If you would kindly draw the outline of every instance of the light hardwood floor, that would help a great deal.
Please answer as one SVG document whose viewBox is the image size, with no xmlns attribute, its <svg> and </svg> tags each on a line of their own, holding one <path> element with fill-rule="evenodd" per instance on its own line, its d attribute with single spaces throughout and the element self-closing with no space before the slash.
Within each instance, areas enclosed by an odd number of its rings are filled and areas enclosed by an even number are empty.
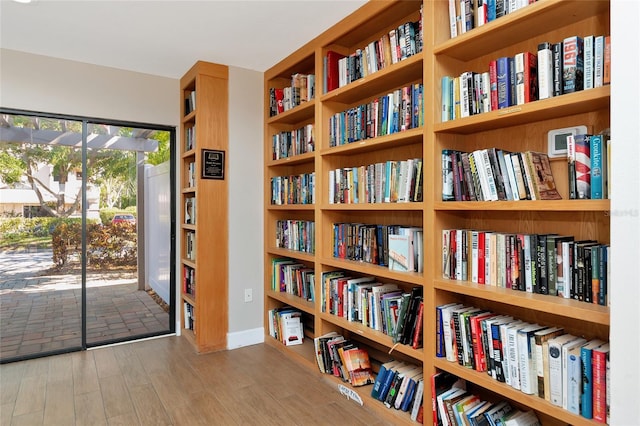
<svg viewBox="0 0 640 426">
<path fill-rule="evenodd" d="M 386 425 L 371 412 L 340 395 L 336 387 L 264 344 L 198 356 L 183 338 L 173 336 L 87 351 L 0 365 L 0 425 L 262 425 L 325 425 L 338 423 L 344 425 Z"/>
</svg>

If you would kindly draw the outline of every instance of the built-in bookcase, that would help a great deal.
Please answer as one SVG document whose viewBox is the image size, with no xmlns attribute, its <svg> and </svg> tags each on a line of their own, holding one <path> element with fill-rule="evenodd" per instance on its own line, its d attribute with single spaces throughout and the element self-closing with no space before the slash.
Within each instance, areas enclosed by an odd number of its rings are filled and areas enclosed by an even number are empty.
<svg viewBox="0 0 640 426">
<path fill-rule="evenodd" d="M 193 344 L 197 353 L 226 349 L 226 341 L 228 318 L 228 255 L 227 251 L 228 233 L 228 184 L 224 174 L 225 162 L 204 161 L 205 153 L 224 154 L 228 148 L 228 67 L 221 65 L 198 61 L 180 80 L 181 139 L 180 156 L 180 204 L 181 208 L 179 240 L 181 256 L 179 284 L 181 288 L 180 306 L 182 333 Z M 222 172 L 202 172 L 206 163 L 207 167 L 222 168 Z"/>
<path fill-rule="evenodd" d="M 540 398 L 522 393 L 483 374 L 436 356 L 434 319 L 437 306 L 454 302 L 475 306 L 544 325 L 564 327 L 565 331 L 585 337 L 609 340 L 609 307 L 567 299 L 445 279 L 442 274 L 442 231 L 446 229 L 473 229 L 499 232 L 572 235 L 577 239 L 590 239 L 609 244 L 609 200 L 568 200 L 566 159 L 551 159 L 551 166 L 562 200 L 538 201 L 456 202 L 442 201 L 442 149 L 468 151 L 494 147 L 514 152 L 547 151 L 547 135 L 550 130 L 587 124 L 594 133 L 609 127 L 610 89 L 606 86 L 446 122 L 441 121 L 441 77 L 469 71 L 486 71 L 491 60 L 525 51 L 536 52 L 539 42 L 556 42 L 573 35 L 609 34 L 609 1 L 543 0 L 451 39 L 449 31 L 449 0 L 429 1 L 370 2 L 265 72 L 265 292 L 265 322 L 268 310 L 292 305 L 314 319 L 307 326 L 305 345 L 286 347 L 267 334 L 265 341 L 317 371 L 312 338 L 335 331 L 362 344 L 378 362 L 392 357 L 422 366 L 425 378 L 424 423 L 432 424 L 430 377 L 438 371 L 448 371 L 466 380 L 472 390 L 488 399 L 506 399 L 519 408 L 533 409 L 543 424 L 594 424 Z M 391 283 L 408 292 L 415 287 L 422 287 L 424 307 L 423 348 L 395 344 L 389 335 L 322 310 L 320 293 L 322 273 L 341 270 L 354 277 L 373 276 L 378 282 Z M 347 260 L 334 256 L 334 224 L 398 225 L 423 229 L 424 272 L 402 272 L 360 261 Z M 332 171 L 406 159 L 422 159 L 423 183 L 422 198 L 402 203 L 337 203 L 330 196 L 330 175 Z M 346 111 L 354 111 L 401 88 L 422 85 L 423 117 L 415 127 L 334 144 L 335 127 L 334 117 Z M 331 90 L 325 90 L 326 71 L 332 59 L 355 54 L 403 23 L 419 21 L 423 17 L 423 50 Z M 315 270 L 315 302 L 272 289 L 272 260 L 286 257 Z M 314 73 L 316 80 L 316 98 L 273 117 L 269 112 L 271 88 L 288 86 L 294 73 Z M 313 173 L 315 187 L 314 204 L 272 204 L 272 178 Z M 278 220 L 314 221 L 314 252 L 304 253 L 275 247 Z M 276 134 L 301 128 L 311 123 L 314 127 L 314 152 L 273 160 L 273 139 Z M 388 408 L 370 396 L 371 387 L 353 388 L 367 405 L 395 424 L 411 423 L 410 414 Z"/>
</svg>

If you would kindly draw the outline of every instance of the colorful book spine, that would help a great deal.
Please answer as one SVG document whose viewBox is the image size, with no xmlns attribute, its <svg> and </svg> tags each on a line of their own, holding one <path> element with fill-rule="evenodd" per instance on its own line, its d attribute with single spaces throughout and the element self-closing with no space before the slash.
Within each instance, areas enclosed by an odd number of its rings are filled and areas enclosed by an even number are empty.
<svg viewBox="0 0 640 426">
<path fill-rule="evenodd" d="M 590 171 L 591 175 L 590 190 L 591 191 L 590 198 L 593 199 L 601 199 L 605 198 L 604 194 L 605 190 L 605 182 L 604 169 L 605 165 L 604 160 L 606 147 L 603 143 L 603 135 L 592 135 L 590 139 L 590 154 L 591 166 Z"/>
<path fill-rule="evenodd" d="M 583 75 L 584 71 L 584 42 L 582 37 L 573 36 L 564 39 L 563 44 L 563 93 L 571 93 L 583 90 L 583 85 L 584 79 Z"/>
<path fill-rule="evenodd" d="M 593 71 L 594 65 L 594 35 L 584 36 L 584 72 L 583 76 L 584 80 L 583 87 L 585 90 L 594 88 L 594 75 Z"/>
<path fill-rule="evenodd" d="M 591 174 L 590 169 L 591 165 L 590 154 L 590 141 L 591 135 L 584 134 L 574 135 L 575 151 L 576 186 L 576 198 L 581 199 L 588 199 L 591 195 Z"/>
<path fill-rule="evenodd" d="M 513 89 L 511 83 L 511 75 L 513 71 L 513 58 L 509 57 L 501 57 L 497 59 L 497 83 L 498 105 L 498 109 L 506 108 L 513 105 L 511 102 Z"/>
</svg>

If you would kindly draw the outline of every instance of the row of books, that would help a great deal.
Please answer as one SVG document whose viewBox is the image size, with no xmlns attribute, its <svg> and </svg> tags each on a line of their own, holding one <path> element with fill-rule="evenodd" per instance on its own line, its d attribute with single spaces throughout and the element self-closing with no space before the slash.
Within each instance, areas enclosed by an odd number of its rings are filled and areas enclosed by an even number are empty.
<svg viewBox="0 0 640 426">
<path fill-rule="evenodd" d="M 610 137 L 608 131 L 598 134 L 568 134 L 567 139 L 567 150 L 569 195 L 569 199 L 605 199 L 610 198 L 609 182 L 610 168 Z"/>
<path fill-rule="evenodd" d="M 353 276 L 349 273 L 344 271 L 330 271 L 322 274 L 321 284 L 320 303 L 322 311 L 345 319 L 352 322 L 357 322 L 388 335 L 392 337 L 393 342 L 412 346 L 415 349 L 422 347 L 423 297 L 422 287 L 415 287 L 408 292 L 391 283 L 381 283 L 371 276 Z"/>
<path fill-rule="evenodd" d="M 185 116 L 189 114 L 194 111 L 195 111 L 196 105 L 196 92 L 195 90 L 191 90 L 187 95 L 184 100 L 185 110 Z"/>
<path fill-rule="evenodd" d="M 196 288 L 195 273 L 195 269 L 185 265 L 183 267 L 183 293 L 188 294 L 194 297 L 196 296 Z"/>
<path fill-rule="evenodd" d="M 422 166 L 423 162 L 421 158 L 395 161 L 391 160 L 384 162 L 355 167 L 345 167 L 329 171 L 329 204 L 384 203 L 413 202 L 422 201 L 422 191 L 423 179 Z"/>
<path fill-rule="evenodd" d="M 274 134 L 272 138 L 272 159 L 277 160 L 314 151 L 314 147 L 315 143 L 314 138 L 314 128 L 313 124 L 308 124 L 301 128 L 289 131 L 283 131 L 277 134 Z"/>
<path fill-rule="evenodd" d="M 500 287 L 532 293 L 552 295 L 607 306 L 609 302 L 610 274 L 610 246 L 591 240 L 575 240 L 573 236 L 563 236 L 555 234 L 522 234 L 491 232 L 463 229 L 447 229 L 442 231 L 442 261 L 444 278 Z"/>
<path fill-rule="evenodd" d="M 185 237 L 185 258 L 194 261 L 196 257 L 195 232 L 191 231 L 187 231 Z"/>
<path fill-rule="evenodd" d="M 453 303 L 436 307 L 436 355 L 476 371 L 485 372 L 495 379 L 529 395 L 535 395 L 571 412 L 604 423 L 606 419 L 606 361 L 609 351 L 609 343 L 596 339 L 590 340 L 567 333 L 563 328 L 529 323 L 506 315 L 502 315 L 480 308 Z"/>
<path fill-rule="evenodd" d="M 293 346 L 303 344 L 304 338 L 304 328 L 302 320 L 302 312 L 286 305 L 285 307 L 272 309 L 268 311 L 269 325 L 269 330 L 270 336 L 278 340 L 286 346 Z"/>
<path fill-rule="evenodd" d="M 447 426 L 495 426 L 499 425 L 506 426 L 538 426 L 542 424 L 533 411 L 522 411 L 515 408 L 507 401 L 489 402 L 467 390 L 467 382 L 447 372 L 438 372 L 431 377 L 433 424 Z"/>
<path fill-rule="evenodd" d="M 196 167 L 195 162 L 190 162 L 188 165 L 186 172 L 187 172 L 187 183 L 188 187 L 192 188 L 195 187 L 196 183 Z"/>
<path fill-rule="evenodd" d="M 184 324 L 184 328 L 193 331 L 195 335 L 196 330 L 195 325 L 196 318 L 195 317 L 195 310 L 193 306 L 189 303 L 185 301 L 183 305 Z"/>
<path fill-rule="evenodd" d="M 520 9 L 536 1 L 537 0 L 449 0 L 449 13 L 450 35 L 452 39 L 457 36 Z"/>
<path fill-rule="evenodd" d="M 445 76 L 441 78 L 442 92 L 442 111 L 441 118 L 443 122 L 527 103 L 538 100 L 602 86 L 610 83 L 610 49 L 606 44 L 609 36 L 588 36 L 584 38 L 577 36 L 571 36 L 558 43 L 539 43 L 537 54 L 529 52 L 521 52 L 512 57 L 506 56 L 490 61 L 488 71 L 479 72 L 467 71 L 458 76 Z"/>
<path fill-rule="evenodd" d="M 354 142 L 391 134 L 419 127 L 424 125 L 424 100 L 422 83 L 416 83 L 397 89 L 386 95 L 378 97 L 365 104 L 359 105 L 333 115 L 329 120 L 329 143 L 331 147 L 343 145 Z"/>
<path fill-rule="evenodd" d="M 184 202 L 185 204 L 185 214 L 184 223 L 194 225 L 196 222 L 196 201 L 195 197 L 186 197 Z"/>
<path fill-rule="evenodd" d="M 288 258 L 274 258 L 272 261 L 272 281 L 271 290 L 278 292 L 284 292 L 304 299 L 310 301 L 315 301 L 314 269 L 309 266 Z"/>
<path fill-rule="evenodd" d="M 281 248 L 308 253 L 315 253 L 315 222 L 311 221 L 290 219 L 276 220 L 276 247 Z"/>
<path fill-rule="evenodd" d="M 271 178 L 271 205 L 299 204 L 315 204 L 315 172 L 310 173 L 303 173 L 298 175 L 282 176 L 276 176 Z"/>
<path fill-rule="evenodd" d="M 411 227 L 396 225 L 368 224 L 357 223 L 333 223 L 333 256 L 337 258 L 364 262 L 387 267 L 391 270 L 405 272 L 422 272 L 424 264 L 423 245 L 423 229 L 419 227 Z"/>
<path fill-rule="evenodd" d="M 188 151 L 192 150 L 195 146 L 196 136 L 196 129 L 195 125 L 190 127 L 186 127 L 185 130 L 185 152 Z"/>
<path fill-rule="evenodd" d="M 422 28 L 422 18 L 418 21 L 404 23 L 384 34 L 378 39 L 372 41 L 365 46 L 348 55 L 329 50 L 323 60 L 324 94 L 367 76 L 421 52 L 423 47 Z"/>
<path fill-rule="evenodd" d="M 413 421 L 418 421 L 422 424 L 423 407 L 424 385 L 423 370 L 421 366 L 408 363 L 401 361 L 391 360 L 381 365 L 370 394 L 374 398 L 384 403 L 387 408 L 409 412 Z"/>
<path fill-rule="evenodd" d="M 314 338 L 314 347 L 316 355 L 316 360 L 319 368 L 322 373 L 332 375 L 339 378 L 355 387 L 371 384 L 374 382 L 374 374 L 371 365 L 371 361 L 367 350 L 358 346 L 357 342 L 347 339 L 336 332 L 331 332 Z"/>
<path fill-rule="evenodd" d="M 291 85 L 283 88 L 270 88 L 270 117 L 272 117 L 289 110 L 299 105 L 304 102 L 307 102 L 315 98 L 315 74 L 305 74 L 297 73 L 292 75 L 291 81 Z"/>
<path fill-rule="evenodd" d="M 547 154 L 533 151 L 519 152 L 511 152 L 495 148 L 475 150 L 469 153 L 461 151 L 446 149 L 442 151 L 442 201 L 489 201 L 508 200 L 512 201 L 527 200 L 556 200 L 562 198 L 557 190 Z"/>
</svg>

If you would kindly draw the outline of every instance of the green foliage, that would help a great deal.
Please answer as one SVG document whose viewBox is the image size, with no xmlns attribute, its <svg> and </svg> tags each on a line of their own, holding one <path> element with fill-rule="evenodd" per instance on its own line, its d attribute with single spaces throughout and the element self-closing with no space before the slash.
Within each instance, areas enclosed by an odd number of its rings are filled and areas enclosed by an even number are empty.
<svg viewBox="0 0 640 426">
<path fill-rule="evenodd" d="M 147 159 L 146 163 L 153 165 L 158 165 L 170 160 L 170 133 L 167 131 L 158 131 L 153 134 L 152 138 L 158 141 L 158 147 L 157 151 L 153 152 L 147 153 Z"/>
<path fill-rule="evenodd" d="M 82 222 L 80 218 L 64 218 L 42 217 L 27 218 L 19 217 L 13 217 L 11 218 L 0 218 L 0 242 L 4 245 L 12 242 L 16 242 L 31 237 L 41 237 L 50 235 L 55 227 L 62 223 Z"/>
<path fill-rule="evenodd" d="M 25 166 L 23 161 L 11 154 L 7 151 L 3 150 L 0 153 L 0 179 L 4 181 L 6 184 L 11 185 L 19 182 L 24 170 Z"/>
</svg>

